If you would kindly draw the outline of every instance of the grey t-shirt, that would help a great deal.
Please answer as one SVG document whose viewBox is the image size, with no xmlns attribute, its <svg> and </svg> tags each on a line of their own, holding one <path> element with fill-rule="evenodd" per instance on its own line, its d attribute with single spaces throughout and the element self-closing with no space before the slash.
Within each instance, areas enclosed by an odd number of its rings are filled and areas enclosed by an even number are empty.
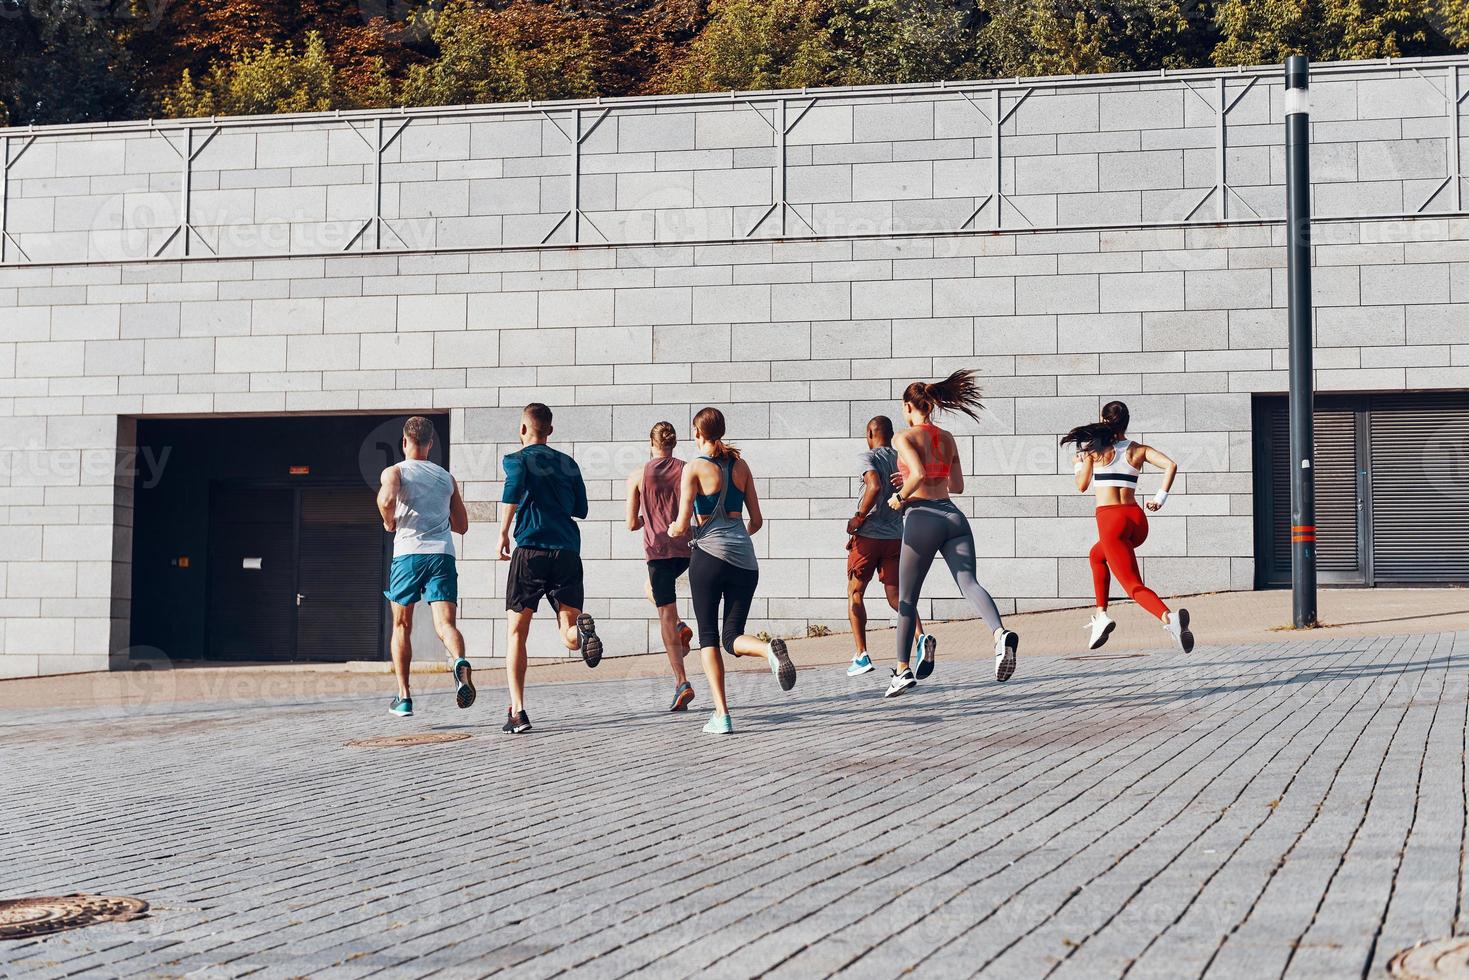
<svg viewBox="0 0 1469 980">
<path fill-rule="evenodd" d="M 891 495 L 891 475 L 897 471 L 898 453 L 890 447 L 880 447 L 864 451 L 861 455 L 861 473 L 864 477 L 868 471 L 876 472 L 884 492 L 880 492 L 877 503 L 857 531 L 858 536 L 874 539 L 893 540 L 902 539 L 902 514 L 888 506 L 888 500 Z"/>
<path fill-rule="evenodd" d="M 446 470 L 430 461 L 408 459 L 397 464 L 400 480 L 400 488 L 396 513 L 397 528 L 394 540 L 394 557 L 425 554 L 455 554 L 450 527 L 450 508 L 455 486 L 454 480 Z"/>
</svg>

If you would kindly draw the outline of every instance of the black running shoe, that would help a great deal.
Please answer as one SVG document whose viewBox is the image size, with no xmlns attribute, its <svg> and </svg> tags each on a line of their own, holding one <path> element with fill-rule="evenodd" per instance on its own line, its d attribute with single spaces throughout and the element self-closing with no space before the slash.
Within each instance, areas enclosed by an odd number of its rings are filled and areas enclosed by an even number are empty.
<svg viewBox="0 0 1469 980">
<path fill-rule="evenodd" d="M 588 667 L 594 668 L 600 663 L 603 653 L 603 645 L 596 633 L 594 619 L 590 614 L 582 613 L 577 617 L 576 626 L 580 639 L 582 656 Z"/>
<path fill-rule="evenodd" d="M 517 713 L 507 709 L 507 719 L 505 724 L 502 728 L 502 732 L 509 734 L 518 734 L 528 732 L 533 728 L 527 712 L 523 709 Z"/>
<path fill-rule="evenodd" d="M 471 666 L 468 660 L 464 658 L 458 658 L 453 663 L 452 670 L 456 684 L 456 703 L 459 708 L 465 709 L 471 706 L 475 701 L 477 694 L 472 682 L 472 675 Z"/>
</svg>

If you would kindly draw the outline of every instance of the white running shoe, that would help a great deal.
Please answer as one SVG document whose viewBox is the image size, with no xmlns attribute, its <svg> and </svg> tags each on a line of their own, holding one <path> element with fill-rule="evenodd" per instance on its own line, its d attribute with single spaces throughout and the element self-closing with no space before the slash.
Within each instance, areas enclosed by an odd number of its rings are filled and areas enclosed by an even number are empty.
<svg viewBox="0 0 1469 980">
<path fill-rule="evenodd" d="M 1187 610 L 1181 608 L 1171 613 L 1169 622 L 1163 625 L 1164 630 L 1170 634 L 1181 651 L 1187 654 L 1194 649 L 1194 635 L 1189 629 L 1190 616 Z"/>
<path fill-rule="evenodd" d="M 1104 645 L 1117 625 L 1108 617 L 1104 611 L 1097 610 L 1089 621 L 1086 627 L 1090 632 L 1089 650 L 1096 650 Z"/>
<path fill-rule="evenodd" d="M 893 668 L 890 683 L 884 695 L 885 698 L 893 698 L 916 686 L 917 682 L 910 668 L 900 672 Z"/>
<path fill-rule="evenodd" d="M 995 642 L 995 676 L 997 681 L 1003 682 L 1009 680 L 1013 675 L 1016 669 L 1019 640 L 1018 634 L 1008 630 L 1002 630 L 1000 635 Z"/>
</svg>

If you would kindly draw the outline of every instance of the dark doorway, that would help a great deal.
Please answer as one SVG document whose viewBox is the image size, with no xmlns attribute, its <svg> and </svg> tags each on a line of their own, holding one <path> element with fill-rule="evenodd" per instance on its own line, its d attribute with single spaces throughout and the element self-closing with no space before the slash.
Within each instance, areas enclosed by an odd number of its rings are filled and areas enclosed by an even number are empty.
<svg viewBox="0 0 1469 980">
<path fill-rule="evenodd" d="M 1318 397 L 1314 412 L 1317 549 L 1318 578 L 1325 585 L 1469 585 L 1469 431 L 1469 394 L 1445 392 Z M 1284 396 L 1259 397 L 1255 404 L 1256 580 L 1260 588 L 1290 584 L 1290 522 L 1288 423 Z"/>
<path fill-rule="evenodd" d="M 383 531 L 374 501 L 380 469 L 401 459 L 398 441 L 404 416 L 329 416 L 214 420 L 139 420 L 139 455 L 156 462 L 136 488 L 133 578 L 132 646 L 155 648 L 168 658 L 266 662 L 334 662 L 386 659 L 390 622 L 384 597 L 392 538 Z M 439 435 L 433 459 L 447 466 L 448 418 L 431 415 Z"/>
</svg>

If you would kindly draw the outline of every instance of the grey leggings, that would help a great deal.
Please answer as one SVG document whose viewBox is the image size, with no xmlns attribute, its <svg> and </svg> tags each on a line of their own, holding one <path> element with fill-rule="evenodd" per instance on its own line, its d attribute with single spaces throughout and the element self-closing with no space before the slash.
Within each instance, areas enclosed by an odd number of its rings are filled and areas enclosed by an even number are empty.
<svg viewBox="0 0 1469 980">
<path fill-rule="evenodd" d="M 991 631 L 1001 628 L 1002 620 L 994 600 L 976 579 L 976 556 L 973 535 L 966 517 L 951 501 L 914 501 L 904 516 L 902 544 L 899 566 L 899 612 L 897 636 L 897 658 L 900 664 L 909 662 L 918 618 L 916 606 L 925 578 L 937 553 L 942 554 L 955 581 Z"/>
</svg>

